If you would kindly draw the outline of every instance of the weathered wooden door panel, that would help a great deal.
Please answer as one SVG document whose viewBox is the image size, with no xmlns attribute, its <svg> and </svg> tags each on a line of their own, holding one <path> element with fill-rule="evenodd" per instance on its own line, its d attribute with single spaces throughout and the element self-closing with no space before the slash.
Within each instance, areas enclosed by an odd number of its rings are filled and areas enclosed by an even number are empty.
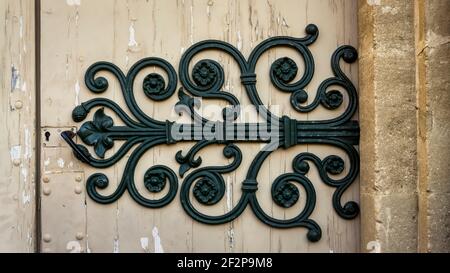
<svg viewBox="0 0 450 273">
<path fill-rule="evenodd" d="M 330 65 L 331 54 L 341 45 L 347 44 L 357 47 L 356 1 L 340 0 L 291 0 L 287 1 L 227 0 L 123 0 L 65 1 L 43 0 L 41 9 L 42 31 L 41 97 L 42 123 L 42 250 L 48 252 L 308 252 L 353 252 L 359 250 L 359 219 L 345 220 L 338 216 L 332 206 L 332 196 L 336 189 L 325 185 L 312 164 L 308 177 L 315 187 L 317 202 L 311 217 L 322 227 L 322 240 L 313 243 L 307 240 L 305 228 L 279 229 L 270 227 L 257 219 L 249 207 L 233 222 L 220 225 L 205 225 L 194 220 L 184 212 L 178 194 L 169 205 L 158 209 L 145 208 L 137 204 L 126 192 L 116 203 L 102 206 L 88 197 L 85 191 L 86 178 L 99 171 L 82 163 L 74 157 L 71 148 L 59 137 L 62 131 L 78 129 L 80 125 L 71 119 L 72 108 L 95 97 L 106 97 L 121 105 L 125 105 L 119 82 L 108 73 L 102 73 L 110 83 L 107 91 L 99 95 L 89 92 L 84 82 L 84 74 L 90 65 L 99 61 L 112 62 L 126 73 L 136 62 L 145 57 L 161 57 L 178 69 L 181 56 L 194 43 L 208 39 L 225 41 L 233 45 L 247 57 L 255 46 L 269 37 L 282 36 L 305 37 L 305 25 L 313 23 L 319 27 L 320 33 L 318 40 L 309 47 L 315 59 L 315 73 L 312 82 L 307 86 L 308 102 L 312 102 L 320 82 L 333 75 Z M 264 163 L 258 177 L 259 182 L 257 196 L 261 206 L 267 214 L 280 219 L 290 219 L 305 205 L 305 192 L 300 188 L 300 201 L 288 209 L 281 208 L 271 200 L 271 184 L 279 175 L 292 171 L 291 162 L 298 153 L 308 151 L 323 159 L 330 155 L 340 155 L 348 164 L 349 160 L 343 150 L 327 145 L 298 145 L 285 150 L 277 150 Z M 330 111 L 321 106 L 309 114 L 300 114 L 291 107 L 288 94 L 278 91 L 269 80 L 269 68 L 280 57 L 289 56 L 300 66 L 298 75 L 303 71 L 302 59 L 293 49 L 277 48 L 268 51 L 260 58 L 256 67 L 257 85 L 262 102 L 274 109 L 279 106 L 279 115 L 286 115 L 299 120 L 319 120 L 334 117 L 343 112 L 349 99 L 344 95 L 344 102 L 340 109 Z M 241 196 L 241 184 L 252 161 L 262 146 L 257 143 L 238 144 L 244 157 L 238 170 L 224 176 L 226 191 L 223 200 L 211 207 L 197 205 L 205 214 L 218 215 L 231 211 Z M 156 146 L 145 153 L 137 165 L 135 181 L 143 181 L 145 170 L 154 165 L 165 165 L 177 172 L 179 167 L 174 155 L 180 150 L 187 152 L 195 143 Z M 218 61 L 226 71 L 224 89 L 236 96 L 242 105 L 251 105 L 241 81 L 239 67 L 228 54 L 209 51 L 196 56 L 192 64 L 204 57 Z M 176 94 L 163 102 L 154 102 L 145 96 L 140 84 L 148 73 L 163 71 L 149 67 L 138 74 L 135 95 L 139 106 L 151 117 L 158 120 L 174 120 L 178 118 L 172 108 L 178 101 Z M 115 165 L 101 171 L 109 177 L 110 184 L 101 194 L 111 194 L 118 186 L 130 152 Z M 222 155 L 223 146 L 213 145 L 198 153 L 203 159 L 203 166 L 230 164 Z M 356 180 L 343 196 L 342 203 L 359 200 L 358 184 Z M 342 64 L 344 71 L 357 85 L 357 65 Z M 204 104 L 226 106 L 224 101 L 203 99 Z M 120 125 L 120 120 L 112 111 L 104 110 Z M 107 155 L 112 155 L 121 147 L 117 142 Z M 166 191 L 159 193 L 145 196 L 159 199 Z M 136 183 L 141 193 L 146 192 L 142 183 Z M 90 111 L 90 121 L 95 111 Z M 122 107 L 129 114 L 129 109 Z"/>
</svg>

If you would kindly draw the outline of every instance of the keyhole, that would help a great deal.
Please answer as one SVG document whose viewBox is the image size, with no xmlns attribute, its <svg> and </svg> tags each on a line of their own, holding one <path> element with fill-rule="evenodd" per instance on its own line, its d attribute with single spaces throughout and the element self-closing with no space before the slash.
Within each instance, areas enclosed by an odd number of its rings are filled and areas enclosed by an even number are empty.
<svg viewBox="0 0 450 273">
<path fill-rule="evenodd" d="M 47 131 L 45 134 L 45 139 L 48 143 L 49 140 L 50 134 L 51 136 L 50 132 Z"/>
</svg>

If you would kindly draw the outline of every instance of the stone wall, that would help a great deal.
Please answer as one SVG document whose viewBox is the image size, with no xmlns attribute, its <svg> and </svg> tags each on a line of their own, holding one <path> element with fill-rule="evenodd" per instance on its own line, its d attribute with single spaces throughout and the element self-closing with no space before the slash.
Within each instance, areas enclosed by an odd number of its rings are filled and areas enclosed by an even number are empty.
<svg viewBox="0 0 450 273">
<path fill-rule="evenodd" d="M 416 16 L 416 24 L 417 42 L 416 46 L 417 68 L 418 122 L 418 131 L 419 181 L 418 185 L 419 193 L 419 251 L 450 252 L 450 123 L 450 28 L 450 0 L 434 0 L 432 1 L 416 1 L 416 12 L 421 16 Z"/>
<path fill-rule="evenodd" d="M 450 11 L 450 0 L 418 0 L 414 1 L 394 0 L 360 0 L 359 4 L 360 66 L 361 175 L 362 236 L 361 241 L 361 251 L 402 252 L 450 252 L 450 182 L 449 147 L 450 121 L 449 60 L 450 23 L 448 15 Z"/>
</svg>

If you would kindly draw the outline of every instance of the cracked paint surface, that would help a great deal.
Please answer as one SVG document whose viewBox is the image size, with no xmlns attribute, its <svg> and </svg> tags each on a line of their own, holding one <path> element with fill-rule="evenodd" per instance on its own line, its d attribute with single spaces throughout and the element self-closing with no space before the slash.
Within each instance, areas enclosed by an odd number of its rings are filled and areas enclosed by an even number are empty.
<svg viewBox="0 0 450 273">
<path fill-rule="evenodd" d="M 164 248 L 163 250 L 161 239 L 159 235 L 159 232 L 157 227 L 154 227 L 152 231 L 152 233 L 154 241 L 154 252 L 157 253 L 164 253 Z"/>
</svg>

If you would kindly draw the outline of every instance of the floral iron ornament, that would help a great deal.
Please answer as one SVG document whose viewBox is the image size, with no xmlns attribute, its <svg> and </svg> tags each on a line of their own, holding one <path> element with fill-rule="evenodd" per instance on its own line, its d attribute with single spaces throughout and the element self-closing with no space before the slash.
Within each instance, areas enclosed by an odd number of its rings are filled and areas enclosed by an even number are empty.
<svg viewBox="0 0 450 273">
<path fill-rule="evenodd" d="M 148 199 L 138 192 L 134 176 L 137 164 L 144 153 L 156 145 L 177 143 L 181 141 L 196 141 L 195 145 L 184 156 L 181 150 L 174 157 L 180 165 L 179 174 L 181 178 L 190 170 L 195 169 L 187 175 L 181 185 L 180 197 L 183 208 L 193 219 L 208 224 L 220 224 L 233 221 L 249 206 L 260 220 L 273 227 L 280 228 L 304 227 L 308 229 L 307 239 L 314 242 L 321 239 L 321 228 L 315 221 L 309 218 L 315 208 L 316 196 L 314 186 L 307 177 L 311 163 L 318 169 L 321 180 L 328 186 L 336 188 L 332 198 L 333 207 L 339 216 L 346 219 L 353 219 L 359 214 L 359 205 L 351 200 L 342 206 L 341 199 L 344 192 L 355 180 L 359 171 L 359 155 L 354 146 L 359 144 L 359 124 L 351 119 L 357 110 L 357 92 L 353 84 L 340 68 L 340 60 L 350 63 L 357 61 L 357 52 L 352 46 L 341 46 L 332 54 L 331 65 L 334 76 L 323 81 L 318 88 L 315 98 L 307 106 L 308 94 L 305 89 L 312 80 L 314 72 L 314 60 L 308 46 L 315 42 L 319 33 L 317 26 L 311 24 L 306 27 L 305 38 L 281 37 L 272 37 L 259 44 L 247 59 L 233 46 L 223 41 L 211 40 L 202 41 L 189 48 L 182 56 L 179 68 L 180 81 L 183 87 L 179 92 L 178 111 L 188 111 L 194 123 L 186 124 L 155 120 L 144 113 L 137 104 L 134 94 L 134 82 L 138 73 L 148 67 L 161 67 L 168 76 L 167 84 L 161 75 L 153 72 L 144 78 L 142 85 L 145 95 L 152 100 L 161 101 L 171 97 L 175 92 L 178 79 L 174 68 L 165 60 L 158 58 L 146 58 L 135 64 L 126 75 L 112 63 L 100 62 L 93 65 L 86 71 L 85 82 L 89 90 L 95 93 L 102 93 L 108 89 L 108 81 L 103 77 L 97 77 L 98 71 L 109 72 L 117 78 L 131 117 L 114 102 L 105 98 L 96 98 L 81 104 L 73 110 L 72 117 L 75 122 L 83 122 L 92 109 L 97 109 L 92 120 L 82 124 L 77 133 L 83 143 L 94 148 L 96 157 L 92 156 L 85 146 L 74 142 L 74 133 L 68 131 L 61 134 L 68 143 L 78 159 L 94 168 L 108 168 L 116 163 L 135 147 L 128 160 L 118 187 L 111 195 L 102 195 L 98 190 L 110 186 L 106 175 L 99 173 L 91 175 L 86 181 L 87 193 L 96 203 L 107 204 L 115 202 L 127 191 L 136 202 L 148 208 L 160 208 L 171 202 L 178 192 L 178 178 L 172 169 L 161 165 L 153 166 L 145 172 L 143 184 L 149 192 L 156 193 L 170 187 L 165 196 L 156 200 Z M 291 93 L 290 101 L 293 108 L 301 113 L 309 113 L 321 105 L 330 110 L 338 109 L 343 103 L 343 93 L 330 87 L 337 86 L 346 91 L 349 100 L 346 108 L 340 116 L 327 120 L 299 121 L 286 116 L 278 117 L 266 108 L 258 95 L 255 70 L 256 64 L 261 55 L 269 49 L 280 46 L 292 48 L 298 52 L 304 61 L 304 71 L 299 80 L 292 83 L 298 73 L 298 65 L 291 59 L 286 57 L 275 60 L 270 69 L 270 78 L 276 89 Z M 349 158 L 348 166 L 340 156 L 331 155 L 323 159 L 309 152 L 299 153 L 292 162 L 293 172 L 280 175 L 272 184 L 272 199 L 278 205 L 285 208 L 293 207 L 301 197 L 306 199 L 304 208 L 297 216 L 286 220 L 276 219 L 266 214 L 259 204 L 256 194 L 259 182 L 257 177 L 263 163 L 275 149 L 284 149 L 303 144 L 322 144 L 335 146 L 343 150 Z M 234 122 L 240 115 L 239 100 L 231 94 L 221 90 L 224 83 L 224 70 L 218 62 L 207 59 L 196 62 L 190 74 L 189 66 L 194 56 L 200 52 L 213 49 L 229 54 L 236 61 L 240 69 L 242 83 L 251 102 L 268 122 L 255 124 Z M 226 188 L 223 175 L 237 169 L 242 161 L 242 152 L 235 143 L 244 141 L 266 142 L 268 148 L 260 151 L 254 158 L 243 182 L 241 198 L 231 211 L 219 216 L 211 216 L 201 213 L 194 207 L 191 197 L 205 205 L 216 205 L 224 196 Z M 196 99 L 186 93 L 196 97 L 226 100 L 232 106 L 223 109 L 223 121 L 210 122 L 196 112 Z M 214 144 L 224 145 L 223 155 L 233 161 L 229 165 L 201 167 L 202 159 L 196 155 L 202 148 Z M 105 114 L 104 108 L 110 109 L 124 122 L 123 126 L 116 126 L 113 119 Z M 105 153 L 119 140 L 125 143 L 110 157 L 105 160 Z M 196 132 L 195 127 L 209 127 L 210 135 Z M 332 175 L 342 174 L 347 169 L 346 176 L 333 180 Z M 261 128 L 271 128 L 269 135 L 263 134 Z M 305 193 L 301 195 L 297 186 L 303 187 Z"/>
</svg>

